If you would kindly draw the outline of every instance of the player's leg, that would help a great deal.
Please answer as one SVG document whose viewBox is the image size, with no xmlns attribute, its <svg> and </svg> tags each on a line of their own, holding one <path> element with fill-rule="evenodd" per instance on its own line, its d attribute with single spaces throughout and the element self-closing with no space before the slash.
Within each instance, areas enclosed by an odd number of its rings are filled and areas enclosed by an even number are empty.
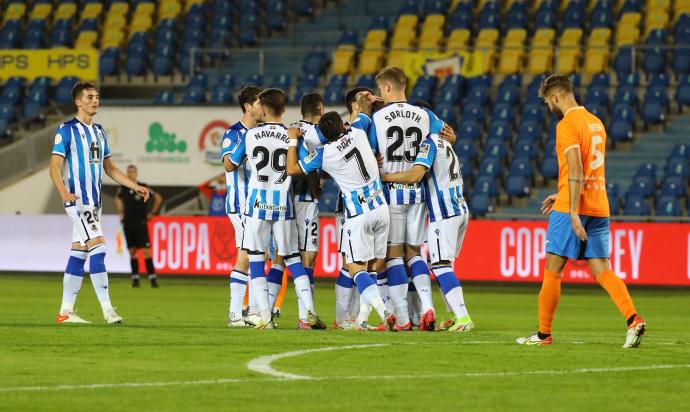
<svg viewBox="0 0 690 412">
<path fill-rule="evenodd" d="M 131 276 L 132 287 L 137 288 L 140 286 L 139 263 L 138 258 L 138 240 L 134 229 L 134 225 L 125 221 L 122 226 L 126 244 L 127 244 L 130 258 Z"/>
<path fill-rule="evenodd" d="M 67 264 L 63 278 L 63 289 L 62 300 L 59 312 L 56 319 L 57 323 L 90 323 L 75 314 L 74 306 L 84 278 L 84 268 L 87 255 L 87 247 L 79 242 L 80 237 L 78 228 L 75 224 L 73 231 L 73 240 Z"/>
<path fill-rule="evenodd" d="M 405 231 L 405 261 L 421 303 L 421 307 L 422 317 L 420 321 L 420 330 L 426 330 L 431 331 L 435 330 L 436 317 L 432 297 L 432 292 L 430 276 L 428 267 L 425 261 L 420 257 L 420 248 L 426 236 L 426 227 L 427 213 L 426 204 L 412 204 L 407 211 Z"/>
<path fill-rule="evenodd" d="M 259 219 L 248 215 L 245 219 L 245 231 L 242 245 L 247 251 L 249 263 L 250 281 L 250 292 L 258 307 L 258 311 L 260 319 L 254 327 L 258 329 L 272 328 L 271 309 L 269 304 L 268 287 L 265 271 L 265 252 L 269 245 L 271 233 L 271 222 Z"/>
<path fill-rule="evenodd" d="M 157 276 L 151 252 L 149 235 L 148 230 L 146 223 L 143 223 L 140 227 L 139 234 L 138 232 L 139 240 L 139 246 L 141 249 L 144 259 L 148 277 L 151 287 L 155 288 L 159 287 L 157 279 Z"/>
<path fill-rule="evenodd" d="M 569 214 L 554 211 L 550 214 L 546 237 L 546 256 L 542 284 L 538 298 L 538 309 L 539 327 L 538 332 L 530 336 L 517 339 L 517 343 L 531 345 L 550 345 L 552 341 L 551 335 L 554 316 L 560 300 L 562 271 L 569 257 L 577 260 L 580 254 L 582 243 L 572 229 Z"/>
<path fill-rule="evenodd" d="M 289 220 L 285 221 L 277 221 L 273 222 L 274 237 L 276 244 L 277 254 L 283 257 L 286 267 L 290 270 L 298 295 L 307 311 L 307 319 L 312 329 L 326 329 L 326 325 L 323 322 L 317 315 L 314 307 L 313 296 L 310 280 L 303 266 L 298 252 L 296 226 L 294 220 Z"/>
<path fill-rule="evenodd" d="M 241 214 L 229 214 L 228 216 L 235 232 L 235 243 L 237 251 L 236 261 L 230 276 L 229 282 L 230 290 L 230 299 L 228 317 L 228 326 L 247 326 L 242 314 L 242 310 L 244 298 L 247 291 L 247 286 L 250 278 L 248 273 L 249 265 L 248 255 L 246 250 L 242 248 L 242 243 L 244 235 L 244 220 Z"/>
<path fill-rule="evenodd" d="M 335 217 L 336 227 L 336 238 L 338 250 L 341 254 L 342 260 L 342 265 L 335 283 L 335 314 L 334 327 L 341 330 L 348 320 L 352 319 L 352 306 L 354 282 L 347 268 L 348 266 L 345 254 L 342 249 L 344 234 L 345 216 L 341 213 L 336 213 Z"/>
<path fill-rule="evenodd" d="M 588 235 L 585 251 L 585 256 L 588 260 L 588 264 L 597 281 L 609 295 L 620 312 L 626 320 L 628 329 L 624 348 L 633 348 L 639 346 L 646 329 L 646 322 L 638 315 L 632 299 L 624 282 L 611 269 L 609 259 L 609 218 L 595 218 L 583 216 L 582 222 Z"/>
<path fill-rule="evenodd" d="M 269 303 L 272 313 L 274 312 L 277 299 L 283 284 L 283 274 L 285 266 L 285 263 L 282 258 L 278 255 L 276 245 L 275 234 L 274 232 L 272 241 L 273 249 L 272 247 L 273 254 L 271 258 L 271 267 L 268 272 L 267 277 L 269 296 Z"/>
</svg>

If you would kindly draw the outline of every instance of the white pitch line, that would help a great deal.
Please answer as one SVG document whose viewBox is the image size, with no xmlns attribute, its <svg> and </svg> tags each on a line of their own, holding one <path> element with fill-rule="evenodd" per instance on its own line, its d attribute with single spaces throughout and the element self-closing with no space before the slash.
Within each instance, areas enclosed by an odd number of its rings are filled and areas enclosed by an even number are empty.
<svg viewBox="0 0 690 412">
<path fill-rule="evenodd" d="M 498 372 L 473 372 L 438 374 L 381 375 L 317 377 L 312 377 L 306 380 L 323 381 L 354 380 L 385 380 L 408 379 L 431 379 L 469 377 L 479 378 L 488 377 L 508 377 L 538 375 L 559 375 L 597 373 L 609 373 L 650 370 L 663 370 L 685 368 L 690 368 L 690 364 L 660 364 L 656 365 L 636 366 L 612 368 L 584 368 L 565 370 L 512 371 Z M 113 388 L 129 388 L 206 385 L 220 385 L 224 384 L 281 381 L 290 381 L 296 379 L 269 377 L 267 378 L 227 378 L 187 381 L 132 382 L 128 383 L 114 383 L 38 386 L 12 387 L 0 387 L 0 393 L 19 392 L 31 392 L 65 390 Z"/>
<path fill-rule="evenodd" d="M 272 362 L 280 359 L 305 355 L 305 354 L 328 351 L 352 349 L 357 349 L 388 346 L 388 344 L 363 344 L 361 345 L 353 345 L 326 347 L 294 351 L 260 357 L 252 360 L 247 363 L 247 368 L 252 371 L 272 376 L 272 377 L 293 380 L 301 379 L 302 380 L 309 380 L 318 379 L 309 376 L 299 375 L 278 371 L 271 367 Z"/>
</svg>

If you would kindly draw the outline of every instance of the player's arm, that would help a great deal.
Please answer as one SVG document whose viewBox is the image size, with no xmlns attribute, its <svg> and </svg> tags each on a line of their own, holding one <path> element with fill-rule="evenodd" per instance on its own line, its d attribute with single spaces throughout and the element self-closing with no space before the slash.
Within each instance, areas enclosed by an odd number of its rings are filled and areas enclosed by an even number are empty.
<svg viewBox="0 0 690 412">
<path fill-rule="evenodd" d="M 301 175 L 305 173 L 302 169 L 299 164 L 298 155 L 298 149 L 299 139 L 304 133 L 301 129 L 294 127 L 288 128 L 288 136 L 290 140 L 288 146 L 288 150 L 286 162 L 286 167 L 288 175 L 293 176 L 297 176 Z"/>
<path fill-rule="evenodd" d="M 124 205 L 121 199 L 122 189 L 120 186 L 114 198 L 114 203 L 118 213 L 118 215 L 121 221 L 125 220 L 124 219 Z"/>
<path fill-rule="evenodd" d="M 406 184 L 417 183 L 421 181 L 425 174 L 427 170 L 427 168 L 419 164 L 415 164 L 412 168 L 407 171 L 394 173 L 384 174 L 381 175 L 382 182 L 399 183 Z"/>
<path fill-rule="evenodd" d="M 145 187 L 139 185 L 134 181 L 127 176 L 122 170 L 117 167 L 110 156 L 107 156 L 103 161 L 103 165 L 105 173 L 115 181 L 120 184 L 133 190 L 141 196 L 147 201 L 149 197 L 149 190 Z"/>
<path fill-rule="evenodd" d="M 453 129 L 449 125 L 444 122 L 440 133 L 440 137 L 449 142 L 453 145 L 457 141 L 457 137 Z"/>
<path fill-rule="evenodd" d="M 163 201 L 163 197 L 157 192 L 153 192 L 152 194 L 154 203 L 150 214 L 146 217 L 149 219 L 156 215 L 160 212 L 162 205 Z"/>
<path fill-rule="evenodd" d="M 64 184 L 61 171 L 63 170 L 64 156 L 57 154 L 52 154 L 50 162 L 50 176 L 61 198 L 64 203 L 72 203 L 79 199 L 78 195 L 70 193 L 66 186 Z"/>
<path fill-rule="evenodd" d="M 320 198 L 321 192 L 320 179 L 318 173 L 312 172 L 307 175 L 307 181 L 309 190 L 313 198 L 318 199 Z"/>
<path fill-rule="evenodd" d="M 245 160 L 246 154 L 246 142 L 245 135 L 242 135 L 238 142 L 232 150 L 227 153 L 223 155 L 223 161 L 224 167 L 227 172 L 231 172 L 237 169 L 240 164 Z"/>
<path fill-rule="evenodd" d="M 565 155 L 568 166 L 569 205 L 569 212 L 573 229 L 580 240 L 587 240 L 587 235 L 581 222 L 578 212 L 578 207 L 580 203 L 581 192 L 584 182 L 584 176 L 582 160 L 580 155 L 579 146 L 572 146 L 566 149 Z"/>
</svg>

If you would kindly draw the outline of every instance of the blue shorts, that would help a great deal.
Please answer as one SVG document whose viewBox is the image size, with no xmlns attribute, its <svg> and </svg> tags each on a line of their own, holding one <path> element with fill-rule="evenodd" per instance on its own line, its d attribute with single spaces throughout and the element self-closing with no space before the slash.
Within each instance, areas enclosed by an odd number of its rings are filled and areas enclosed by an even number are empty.
<svg viewBox="0 0 690 412">
<path fill-rule="evenodd" d="M 588 236 L 588 241 L 581 241 L 576 235 L 572 228 L 569 214 L 555 211 L 552 211 L 549 218 L 549 222 L 546 237 L 546 253 L 552 254 L 578 260 L 597 258 L 609 258 L 609 243 L 610 227 L 609 218 L 580 215 L 581 222 Z"/>
</svg>

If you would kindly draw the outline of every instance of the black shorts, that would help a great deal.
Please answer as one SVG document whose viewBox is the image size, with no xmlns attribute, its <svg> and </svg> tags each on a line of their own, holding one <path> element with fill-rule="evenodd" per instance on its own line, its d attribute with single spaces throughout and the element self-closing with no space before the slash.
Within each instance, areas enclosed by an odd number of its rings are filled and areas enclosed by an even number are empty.
<svg viewBox="0 0 690 412">
<path fill-rule="evenodd" d="M 124 233 L 128 249 L 129 248 L 150 248 L 150 242 L 147 224 L 147 221 L 137 221 L 131 222 L 125 221 L 123 224 Z"/>
</svg>

